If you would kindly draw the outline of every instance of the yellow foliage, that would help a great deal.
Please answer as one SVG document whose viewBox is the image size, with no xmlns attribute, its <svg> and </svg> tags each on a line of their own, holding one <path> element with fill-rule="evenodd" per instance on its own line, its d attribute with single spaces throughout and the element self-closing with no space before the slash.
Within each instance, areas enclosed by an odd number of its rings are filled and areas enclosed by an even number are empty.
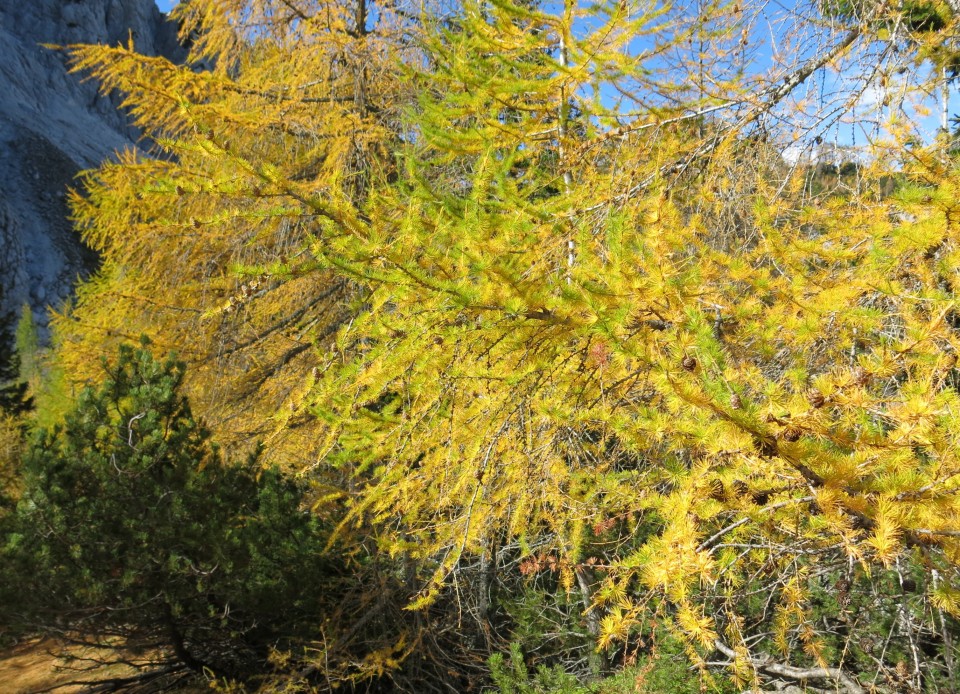
<svg viewBox="0 0 960 694">
<path fill-rule="evenodd" d="M 798 640 L 815 659 L 820 647 L 808 617 L 810 569 L 822 561 L 892 565 L 907 547 L 928 546 L 955 562 L 960 514 L 956 376 L 956 240 L 949 227 L 960 178 L 915 147 L 916 162 L 898 173 L 906 184 L 923 183 L 923 196 L 882 195 L 880 176 L 864 174 L 870 185 L 811 193 L 813 166 L 790 166 L 755 124 L 777 104 L 755 105 L 752 87 L 729 60 L 739 39 L 701 19 L 722 7 L 704 6 L 696 19 L 668 7 L 622 13 L 618 3 L 565 3 L 566 11 L 501 2 L 461 2 L 453 25 L 382 2 L 376 31 L 360 30 L 347 2 L 309 0 L 297 21 L 272 22 L 275 2 L 194 0 L 177 10 L 184 32 L 197 34 L 191 58 L 213 62 L 205 73 L 107 46 L 74 48 L 75 65 L 126 95 L 126 104 L 166 157 L 151 160 L 130 151 L 86 176 L 72 206 L 79 229 L 104 258 L 101 273 L 81 288 L 75 307 L 55 320 L 61 360 L 73 380 L 90 379 L 94 356 L 141 332 L 190 361 L 190 397 L 224 443 L 238 447 L 265 444 L 265 457 L 315 478 L 339 513 L 341 537 L 372 526 L 387 553 L 420 560 L 415 607 L 427 607 L 494 538 L 557 553 L 557 582 L 595 606 L 599 647 L 623 640 L 638 626 L 635 593 L 657 594 L 671 606 L 687 644 L 711 649 L 717 625 L 703 605 L 725 591 L 763 582 L 781 597 L 771 613 L 775 643 L 786 653 Z M 665 56 L 700 42 L 710 83 L 691 84 L 636 47 L 636 37 L 655 37 Z M 603 555 L 604 571 L 588 574 L 582 562 L 591 550 Z M 399 657 L 383 651 L 364 667 L 390 669 Z M 744 109 L 743 117 L 705 117 L 732 103 Z M 852 44 L 840 44 L 817 67 L 844 56 Z M 935 597 L 947 612 L 956 607 L 945 587 Z"/>
</svg>

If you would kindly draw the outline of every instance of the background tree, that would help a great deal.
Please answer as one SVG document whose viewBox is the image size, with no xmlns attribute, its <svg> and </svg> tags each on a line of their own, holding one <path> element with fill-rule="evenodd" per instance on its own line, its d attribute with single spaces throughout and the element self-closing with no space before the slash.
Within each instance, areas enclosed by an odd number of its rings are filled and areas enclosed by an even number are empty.
<svg viewBox="0 0 960 694">
<path fill-rule="evenodd" d="M 18 319 L 12 315 L 3 316 L 0 320 L 0 381 L 0 410 L 8 416 L 21 415 L 32 407 L 32 399 L 29 393 L 29 382 L 31 375 L 31 360 L 36 359 L 36 348 L 20 337 L 32 329 L 33 325 L 29 307 L 25 306 L 23 315 Z"/>
<path fill-rule="evenodd" d="M 184 670 L 242 679 L 266 671 L 268 661 L 279 653 L 303 663 L 305 638 L 313 638 L 312 624 L 337 600 L 337 582 L 346 569 L 323 553 L 325 535 L 318 520 L 303 510 L 303 488 L 274 470 L 259 471 L 250 463 L 240 466 L 223 462 L 207 431 L 195 421 L 180 388 L 185 373 L 182 362 L 156 362 L 147 350 L 124 347 L 99 388 L 85 390 L 62 426 L 39 432 L 23 456 L 23 489 L 13 534 L 7 535 L 7 580 L 21 591 L 15 607 L 21 622 L 68 639 L 117 649 L 120 660 L 132 651 L 143 655 L 134 661 L 143 674 L 120 684 L 138 684 Z"/>
<path fill-rule="evenodd" d="M 243 449 L 253 441 L 265 439 L 264 459 L 300 468 L 312 463 L 311 443 L 317 436 L 313 419 L 302 414 L 302 398 L 317 362 L 315 353 L 364 298 L 352 280 L 323 269 L 304 250 L 325 225 L 359 227 L 370 192 L 394 171 L 390 142 L 396 138 L 395 122 L 405 100 L 397 55 L 404 49 L 406 20 L 388 4 L 360 0 L 293 2 L 274 0 L 216 2 L 184 2 L 175 10 L 184 37 L 193 37 L 188 66 L 175 66 L 162 59 L 143 60 L 132 47 L 76 47 L 75 66 L 102 81 L 104 89 L 122 91 L 139 127 L 150 135 L 155 157 L 129 152 L 83 179 L 84 194 L 73 199 L 77 225 L 102 258 L 101 272 L 81 289 L 69 317 L 55 321 L 61 345 L 60 359 L 75 381 L 91 377 L 100 357 L 113 355 L 115 342 L 145 334 L 165 349 L 175 349 L 191 365 L 186 388 L 225 447 Z"/>
</svg>

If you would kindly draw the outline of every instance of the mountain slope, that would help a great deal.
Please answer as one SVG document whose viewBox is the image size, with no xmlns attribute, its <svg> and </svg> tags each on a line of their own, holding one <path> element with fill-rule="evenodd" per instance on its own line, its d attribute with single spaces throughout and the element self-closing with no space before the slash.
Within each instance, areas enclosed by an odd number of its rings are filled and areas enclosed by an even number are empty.
<svg viewBox="0 0 960 694">
<path fill-rule="evenodd" d="M 153 0 L 0 0 L 0 324 L 10 321 L 25 303 L 29 303 L 42 330 L 46 324 L 46 306 L 55 306 L 68 297 L 77 277 L 89 272 L 96 262 L 92 254 L 82 247 L 67 218 L 66 190 L 79 170 L 95 166 L 113 152 L 136 143 L 137 135 L 117 107 L 116 100 L 99 96 L 95 85 L 67 73 L 65 56 L 43 44 L 115 43 L 133 40 L 139 51 L 178 60 L 184 55 L 176 40 L 176 26 L 158 11 Z"/>
</svg>

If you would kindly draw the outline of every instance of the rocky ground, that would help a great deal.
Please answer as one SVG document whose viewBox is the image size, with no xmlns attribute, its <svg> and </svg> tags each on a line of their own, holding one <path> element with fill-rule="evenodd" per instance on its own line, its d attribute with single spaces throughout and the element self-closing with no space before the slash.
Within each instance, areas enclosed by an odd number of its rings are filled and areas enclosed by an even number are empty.
<svg viewBox="0 0 960 694">
<path fill-rule="evenodd" d="M 128 678 L 137 674 L 136 668 L 124 664 L 90 668 L 99 654 L 96 650 L 75 647 L 66 648 L 51 640 L 32 639 L 0 651 L 0 680 L 2 691 L 12 694 L 38 694 L 42 692 L 53 691 L 62 693 L 83 692 L 90 690 L 90 683 L 99 680 Z M 70 661 L 64 654 L 71 655 L 81 660 Z"/>
<path fill-rule="evenodd" d="M 209 691 L 209 687 L 182 672 L 156 678 L 150 674 L 159 672 L 158 668 L 149 666 L 150 654 L 129 652 L 122 655 L 129 662 L 104 665 L 99 663 L 106 655 L 115 661 L 118 653 L 47 639 L 34 638 L 0 648 L 0 690 L 5 694 L 39 694 L 49 692 L 60 694 L 93 694 L 97 692 L 116 691 L 121 682 L 132 686 L 128 691 L 144 694 L 161 691 L 176 691 L 182 694 L 190 694 Z"/>
</svg>

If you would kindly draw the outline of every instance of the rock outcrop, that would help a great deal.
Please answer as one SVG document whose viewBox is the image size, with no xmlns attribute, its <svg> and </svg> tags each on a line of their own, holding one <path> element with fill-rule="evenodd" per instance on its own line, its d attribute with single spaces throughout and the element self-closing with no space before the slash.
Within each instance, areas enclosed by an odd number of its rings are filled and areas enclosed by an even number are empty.
<svg viewBox="0 0 960 694">
<path fill-rule="evenodd" d="M 42 44 L 66 45 L 76 43 L 124 44 L 131 36 L 138 51 L 180 60 L 184 54 L 176 39 L 176 27 L 161 14 L 152 0 L 0 0 L 0 319 L 10 319 L 26 302 L 31 306 L 44 338 L 48 306 L 57 306 L 69 296 L 78 278 L 92 271 L 96 258 L 81 245 L 69 222 L 65 193 L 78 171 L 98 165 L 116 151 L 137 142 L 137 134 L 112 98 L 100 96 L 95 85 L 67 73 L 65 55 Z"/>
</svg>

